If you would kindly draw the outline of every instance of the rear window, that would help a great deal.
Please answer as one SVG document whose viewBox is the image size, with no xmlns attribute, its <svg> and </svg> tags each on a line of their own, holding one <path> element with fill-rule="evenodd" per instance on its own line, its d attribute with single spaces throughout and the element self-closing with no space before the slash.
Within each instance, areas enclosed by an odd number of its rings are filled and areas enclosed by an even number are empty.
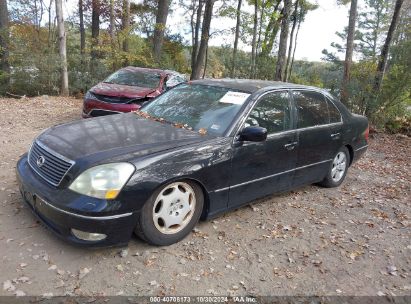
<svg viewBox="0 0 411 304">
<path fill-rule="evenodd" d="M 308 91 L 294 91 L 293 96 L 297 110 L 298 117 L 297 124 L 297 128 L 303 128 L 326 124 L 330 123 L 329 122 L 328 109 L 327 103 L 323 95 L 320 93 Z"/>
</svg>

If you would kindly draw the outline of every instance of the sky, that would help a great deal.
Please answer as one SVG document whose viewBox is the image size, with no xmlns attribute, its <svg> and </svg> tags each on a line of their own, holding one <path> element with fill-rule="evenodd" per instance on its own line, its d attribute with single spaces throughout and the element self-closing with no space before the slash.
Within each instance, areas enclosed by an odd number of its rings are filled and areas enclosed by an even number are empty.
<svg viewBox="0 0 411 304">
<path fill-rule="evenodd" d="M 297 59 L 307 59 L 311 61 L 319 61 L 322 56 L 322 50 L 327 48 L 331 51 L 330 44 L 334 41 L 338 41 L 338 37 L 334 34 L 338 31 L 342 31 L 348 24 L 349 6 L 338 6 L 335 0 L 318 0 L 319 7 L 317 10 L 309 12 L 304 23 L 301 27 L 297 43 L 296 56 Z"/>
<path fill-rule="evenodd" d="M 311 61 L 320 61 L 322 56 L 322 50 L 326 48 L 330 50 L 330 44 L 334 41 L 338 41 L 338 37 L 334 34 L 338 31 L 342 31 L 348 22 L 349 5 L 341 6 L 337 5 L 335 0 L 311 0 L 317 2 L 320 7 L 316 10 L 308 13 L 304 22 L 301 27 L 297 42 L 296 59 L 303 59 Z M 189 25 L 181 9 L 175 3 L 173 7 L 173 12 L 168 19 L 168 27 L 173 34 L 178 33 L 184 36 L 186 40 L 190 41 Z M 235 26 L 235 20 L 227 18 L 213 18 L 211 25 L 211 31 L 212 33 L 218 30 L 228 30 Z M 234 35 L 230 33 L 225 35 L 212 35 L 209 44 L 215 46 L 220 46 L 224 44 L 229 44 L 233 45 Z M 65 4 L 64 8 L 66 15 L 72 14 L 77 8 L 78 1 L 72 0 L 68 0 Z M 251 46 L 240 42 L 239 47 L 246 51 L 251 51 Z M 243 9 L 252 12 L 253 8 L 244 4 Z M 130 0 L 139 4 L 142 0 Z"/>
<path fill-rule="evenodd" d="M 316 10 L 308 13 L 304 22 L 301 26 L 297 42 L 296 59 L 305 59 L 311 61 L 320 61 L 322 56 L 322 50 L 326 48 L 330 49 L 331 42 L 338 41 L 338 37 L 334 34 L 338 31 L 342 31 L 348 23 L 349 5 L 341 6 L 337 5 L 335 0 L 312 0 L 317 3 L 320 7 Z M 173 32 L 183 33 L 187 32 L 187 23 L 181 15 L 182 13 L 180 9 L 175 7 L 174 11 L 168 20 L 169 25 Z M 226 18 L 212 19 L 211 28 L 211 32 L 218 30 L 229 29 L 235 27 L 235 20 Z M 233 45 L 234 35 L 230 34 L 228 35 L 212 36 L 210 40 L 210 45 L 217 46 L 224 44 L 229 44 Z M 240 43 L 240 48 L 247 51 L 251 51 L 251 45 L 247 45 Z M 252 14 L 253 8 L 246 5 L 242 8 Z M 191 39 L 188 33 L 186 39 Z"/>
</svg>

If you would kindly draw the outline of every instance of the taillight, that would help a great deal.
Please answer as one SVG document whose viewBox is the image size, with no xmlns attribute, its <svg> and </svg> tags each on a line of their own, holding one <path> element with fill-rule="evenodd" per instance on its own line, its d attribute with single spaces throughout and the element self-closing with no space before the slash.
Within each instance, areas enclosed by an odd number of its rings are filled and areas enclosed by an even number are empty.
<svg viewBox="0 0 411 304">
<path fill-rule="evenodd" d="M 367 142 L 368 142 L 369 136 L 369 127 L 368 125 L 364 133 L 364 137 Z"/>
</svg>

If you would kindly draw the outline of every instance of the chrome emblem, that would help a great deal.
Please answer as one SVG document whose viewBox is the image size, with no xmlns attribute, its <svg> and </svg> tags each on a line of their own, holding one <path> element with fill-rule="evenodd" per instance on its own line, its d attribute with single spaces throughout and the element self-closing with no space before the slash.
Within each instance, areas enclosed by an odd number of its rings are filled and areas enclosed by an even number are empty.
<svg viewBox="0 0 411 304">
<path fill-rule="evenodd" d="M 45 157 L 43 156 L 39 156 L 36 161 L 36 163 L 38 167 L 42 167 L 44 165 L 45 161 Z"/>
</svg>

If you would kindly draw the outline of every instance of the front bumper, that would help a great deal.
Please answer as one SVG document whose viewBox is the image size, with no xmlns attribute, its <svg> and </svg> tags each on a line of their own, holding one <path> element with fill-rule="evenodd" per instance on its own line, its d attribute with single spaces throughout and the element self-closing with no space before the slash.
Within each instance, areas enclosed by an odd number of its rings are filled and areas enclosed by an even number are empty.
<svg viewBox="0 0 411 304">
<path fill-rule="evenodd" d="M 29 166 L 27 160 L 27 155 L 25 155 L 18 161 L 16 170 L 17 180 L 21 194 L 26 204 L 40 220 L 58 236 L 65 240 L 78 245 L 83 245 L 95 247 L 101 247 L 117 245 L 126 245 L 129 241 L 132 235 L 137 219 L 138 214 L 131 212 L 120 212 L 110 211 L 110 202 L 105 200 L 101 200 L 78 194 L 66 189 L 58 189 L 48 185 L 41 178 L 37 176 Z M 106 238 L 99 241 L 86 241 L 78 238 L 73 234 L 72 229 L 93 233 L 105 234 Z M 70 191 L 70 195 L 67 195 L 66 191 Z M 116 200 L 115 204 L 122 204 Z"/>
</svg>

